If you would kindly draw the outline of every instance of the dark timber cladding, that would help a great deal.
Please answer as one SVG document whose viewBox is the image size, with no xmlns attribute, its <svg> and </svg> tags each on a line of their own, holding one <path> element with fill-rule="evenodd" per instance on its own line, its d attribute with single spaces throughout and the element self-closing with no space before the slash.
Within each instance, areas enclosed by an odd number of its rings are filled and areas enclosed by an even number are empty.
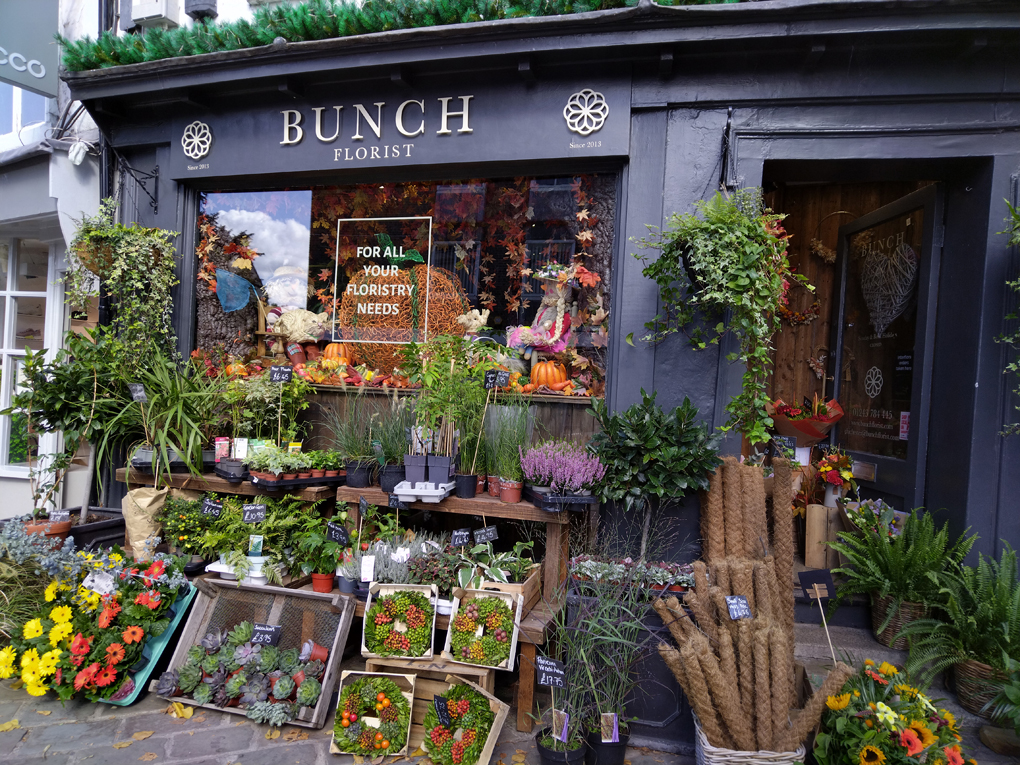
<svg viewBox="0 0 1020 765">
<path fill-rule="evenodd" d="M 932 383 L 923 403 L 929 416 L 927 443 L 918 445 L 927 464 L 923 504 L 948 518 L 957 532 L 970 525 L 980 536 L 980 551 L 993 552 L 1000 538 L 1020 545 L 1020 444 L 997 434 L 1014 412 L 1003 352 L 995 342 L 1010 309 L 1005 281 L 1016 277 L 1017 259 L 1001 235 L 1007 200 L 1017 202 L 1020 143 L 1020 7 L 1012 0 L 861 0 L 854 2 L 767 1 L 664 9 L 647 2 L 626 10 L 390 32 L 336 40 L 291 43 L 64 75 L 75 97 L 83 101 L 118 151 L 135 167 L 147 171 L 158 165 L 159 213 L 154 215 L 145 195 L 126 183 L 126 216 L 181 232 L 180 251 L 193 251 L 198 191 L 582 172 L 618 173 L 607 400 L 616 408 L 638 400 L 640 388 L 657 391 L 661 405 L 674 405 L 686 394 L 716 426 L 726 421 L 724 406 L 739 388 L 741 369 L 725 361 L 729 347 L 695 353 L 679 340 L 652 348 L 624 341 L 656 313 L 657 293 L 633 257 L 635 238 L 725 186 L 764 185 L 776 200 L 802 199 L 805 211 L 824 203 L 826 191 L 808 199 L 810 188 L 872 183 L 900 189 L 935 182 L 943 195 L 941 270 L 934 295 Z M 564 110 L 573 94 L 600 92 L 609 111 L 602 125 L 586 134 L 570 130 Z M 179 337 L 194 337 L 194 259 L 184 258 L 176 315 Z M 805 370 L 793 368 L 783 380 L 801 379 Z"/>
</svg>

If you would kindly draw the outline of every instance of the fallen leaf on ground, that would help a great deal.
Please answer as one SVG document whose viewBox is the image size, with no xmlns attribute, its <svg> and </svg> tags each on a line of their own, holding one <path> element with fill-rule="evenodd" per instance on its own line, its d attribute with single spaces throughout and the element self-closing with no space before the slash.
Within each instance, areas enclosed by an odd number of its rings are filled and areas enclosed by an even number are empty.
<svg viewBox="0 0 1020 765">
<path fill-rule="evenodd" d="M 155 760 L 158 756 L 156 753 L 148 752 L 138 758 L 140 762 L 141 760 L 146 762 Z"/>
<path fill-rule="evenodd" d="M 526 750 L 518 749 L 516 749 L 516 753 L 519 754 L 526 754 Z"/>
<path fill-rule="evenodd" d="M 379 763 L 382 763 L 385 758 L 385 756 L 381 755 L 372 760 L 373 765 L 379 765 Z"/>
<path fill-rule="evenodd" d="M 137 741 L 141 741 L 146 739 L 153 735 L 155 731 L 138 731 L 140 732 L 135 732 L 132 736 L 133 739 Z"/>
<path fill-rule="evenodd" d="M 287 741 L 308 740 L 308 732 L 300 730 L 296 728 L 292 728 L 282 737 Z"/>
<path fill-rule="evenodd" d="M 420 745 L 409 757 L 418 757 L 423 756 L 427 753 Z"/>
<path fill-rule="evenodd" d="M 624 765 L 632 765 L 631 761 L 626 759 L 624 761 Z"/>
<path fill-rule="evenodd" d="M 194 713 L 194 708 L 185 705 L 179 702 L 172 702 L 165 712 L 175 718 L 182 719 L 190 719 Z"/>
<path fill-rule="evenodd" d="M 196 731 L 187 731 L 187 733 L 189 736 L 193 736 L 195 732 Z"/>
<path fill-rule="evenodd" d="M 526 755 L 522 753 L 514 754 L 511 758 L 512 762 L 517 763 L 523 763 L 526 759 Z"/>
<path fill-rule="evenodd" d="M 116 749 L 121 749 L 129 747 L 133 742 L 129 740 L 127 741 L 116 743 L 111 746 Z"/>
<path fill-rule="evenodd" d="M 49 710 L 36 710 L 36 713 L 40 715 L 47 716 L 51 715 L 51 711 Z"/>
<path fill-rule="evenodd" d="M 279 729 L 275 728 L 272 728 L 266 732 L 265 737 L 268 740 L 274 740 L 280 737 L 281 734 Z"/>
<path fill-rule="evenodd" d="M 353 755 L 354 765 L 363 765 L 364 759 L 364 757 L 360 755 Z"/>
<path fill-rule="evenodd" d="M 13 719 L 5 723 L 0 724 L 0 732 L 6 732 L 20 728 L 19 721 L 18 719 Z"/>
<path fill-rule="evenodd" d="M 19 678 L 10 684 L 10 688 L 14 690 L 18 690 L 24 687 L 24 681 Z"/>
</svg>

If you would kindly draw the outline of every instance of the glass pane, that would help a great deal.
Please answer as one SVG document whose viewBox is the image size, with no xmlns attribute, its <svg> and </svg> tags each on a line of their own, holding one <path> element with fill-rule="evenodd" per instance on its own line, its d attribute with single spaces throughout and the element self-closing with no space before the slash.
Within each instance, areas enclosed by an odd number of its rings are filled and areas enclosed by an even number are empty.
<svg viewBox="0 0 1020 765">
<path fill-rule="evenodd" d="M 917 307 L 918 283 L 923 257 L 923 207 L 850 236 L 844 323 L 844 341 L 840 401 L 846 413 L 838 428 L 838 444 L 845 449 L 901 459 L 906 459 L 910 431 Z"/>
<path fill-rule="evenodd" d="M 21 94 L 21 126 L 23 127 L 45 121 L 46 115 L 46 98 L 22 89 Z"/>
<path fill-rule="evenodd" d="M 35 457 L 38 453 L 36 439 L 29 435 L 27 417 L 24 413 L 11 415 L 10 432 L 8 443 L 8 464 L 18 466 L 28 466 L 29 456 Z M 16 378 L 13 383 L 20 387 L 23 383 L 23 360 L 8 357 L 7 362 L 8 368 L 14 364 Z"/>
<path fill-rule="evenodd" d="M 6 323 L 5 324 L 6 316 L 6 297 L 0 297 L 0 347 L 6 347 L 6 335 L 5 331 Z"/>
<path fill-rule="evenodd" d="M 48 244 L 35 240 L 18 240 L 17 277 L 14 289 L 21 291 L 45 292 L 47 287 L 48 253 Z"/>
<path fill-rule="evenodd" d="M 13 132 L 13 99 L 14 87 L 6 83 L 0 82 L 0 135 Z"/>
<path fill-rule="evenodd" d="M 46 301 L 45 297 L 17 297 L 11 299 L 14 303 L 16 316 L 14 345 L 15 349 L 26 349 L 39 350 L 43 348 L 43 339 Z"/>
<path fill-rule="evenodd" d="M 10 245 L 6 242 L 0 242 L 0 290 L 7 290 L 7 283 L 8 265 L 10 258 Z"/>
</svg>

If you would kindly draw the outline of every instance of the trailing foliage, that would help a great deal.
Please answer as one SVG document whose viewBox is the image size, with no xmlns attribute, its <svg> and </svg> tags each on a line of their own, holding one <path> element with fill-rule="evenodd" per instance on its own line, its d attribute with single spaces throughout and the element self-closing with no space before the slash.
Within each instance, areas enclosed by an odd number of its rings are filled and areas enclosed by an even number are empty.
<svg viewBox="0 0 1020 765">
<path fill-rule="evenodd" d="M 892 536 L 885 528 L 862 528 L 854 533 L 839 532 L 839 541 L 829 545 L 849 559 L 849 566 L 834 569 L 833 573 L 843 574 L 848 579 L 838 587 L 831 609 L 835 608 L 842 599 L 854 595 L 869 594 L 894 598 L 887 617 L 878 631 L 884 631 L 903 602 L 935 604 L 941 600 L 940 594 L 948 579 L 960 566 L 976 540 L 976 536 L 962 535 L 950 545 L 948 522 L 938 530 L 930 512 L 920 516 L 915 508 L 905 522 L 901 534 Z"/>
<path fill-rule="evenodd" d="M 1015 352 L 1013 359 L 1006 364 L 1004 373 L 1020 376 L 1020 346 L 1020 323 L 1016 323 L 1011 332 L 1007 332 L 996 340 L 1008 346 Z M 1008 244 L 1014 247 L 1020 247 L 1020 210 L 1007 203 L 1011 217 L 1006 221 L 1010 224 L 1008 229 L 1002 233 L 1009 234 Z M 1020 434 L 1020 423 L 1015 422 L 1009 424 L 1004 428 L 1003 435 Z M 1020 299 L 1020 277 L 1015 280 L 1007 282 L 1007 287 L 1016 293 Z M 1020 317 L 1020 313 L 1014 311 L 1005 316 L 1005 320 L 1016 322 Z M 1020 396 L 1020 383 L 1013 391 L 1014 395 Z M 1020 404 L 1016 407 L 1020 411 Z"/>
<path fill-rule="evenodd" d="M 968 659 L 976 660 L 1000 670 L 1006 670 L 1005 658 L 1020 660 L 1020 582 L 1017 578 L 1017 553 L 1007 545 L 998 561 L 981 555 L 977 568 L 962 567 L 958 573 L 947 575 L 942 591 L 944 599 L 941 617 L 914 621 L 902 631 L 901 635 L 913 638 L 906 667 L 909 673 L 919 673 L 925 685 L 938 673 L 955 664 Z"/>
<path fill-rule="evenodd" d="M 298 42 L 337 38 L 397 30 L 528 17 L 542 17 L 618 9 L 637 5 L 639 0 L 367 0 L 361 3 L 332 0 L 311 0 L 300 5 L 258 9 L 253 21 L 243 20 L 222 24 L 207 22 L 167 30 L 150 28 L 140 35 L 117 36 L 105 31 L 96 39 L 86 36 L 74 41 L 56 36 L 64 49 L 63 64 L 70 71 L 90 70 L 157 60 L 271 45 L 278 36 L 289 42 Z M 661 6 L 707 5 L 738 2 L 742 0 L 662 0 Z"/>
</svg>

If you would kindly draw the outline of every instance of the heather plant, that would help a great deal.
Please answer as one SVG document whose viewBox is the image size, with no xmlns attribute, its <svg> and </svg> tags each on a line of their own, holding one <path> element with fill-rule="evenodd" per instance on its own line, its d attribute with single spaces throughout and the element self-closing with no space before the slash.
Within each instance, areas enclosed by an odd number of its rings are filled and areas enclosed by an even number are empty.
<svg viewBox="0 0 1020 765">
<path fill-rule="evenodd" d="M 526 451 L 520 450 L 521 466 L 526 480 L 537 486 L 549 486 L 554 493 L 567 494 L 575 494 L 584 491 L 589 491 L 602 480 L 605 470 L 599 458 L 580 446 L 569 442 L 548 441 Z"/>
</svg>

